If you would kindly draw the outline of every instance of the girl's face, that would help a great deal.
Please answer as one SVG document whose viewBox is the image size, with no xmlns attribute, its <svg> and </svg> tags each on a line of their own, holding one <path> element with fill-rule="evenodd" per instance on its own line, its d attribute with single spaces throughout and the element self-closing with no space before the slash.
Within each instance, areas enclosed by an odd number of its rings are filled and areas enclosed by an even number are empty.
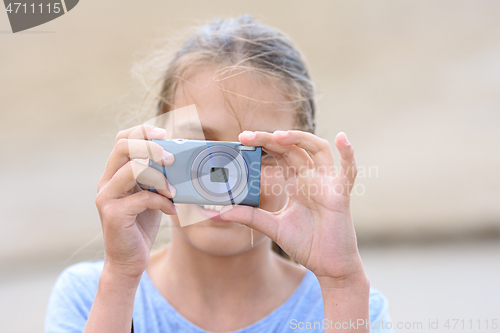
<svg viewBox="0 0 500 333">
<path fill-rule="evenodd" d="M 206 140 L 215 141 L 239 141 L 238 136 L 243 130 L 273 132 L 277 130 L 295 129 L 295 113 L 283 95 L 272 85 L 247 73 L 238 75 L 219 81 L 212 80 L 215 71 L 206 69 L 192 76 L 189 82 L 181 84 L 176 91 L 173 109 L 195 104 L 197 109 L 203 131 L 200 136 Z M 230 255 L 244 252 L 252 249 L 250 228 L 241 224 L 216 219 L 218 214 L 214 207 L 197 205 L 178 205 L 178 215 L 172 216 L 173 226 L 173 242 L 186 242 L 198 249 L 214 255 Z M 272 212 L 278 211 L 286 204 L 287 196 L 284 192 L 285 181 L 273 157 L 265 154 L 262 159 L 260 208 Z M 262 241 L 268 237 L 254 230 L 253 235 L 253 246 L 269 246 L 268 242 Z M 190 137 L 186 139 L 200 139 L 200 137 Z M 180 227 L 179 218 L 183 223 L 184 227 Z M 207 218 L 215 215 L 215 218 Z"/>
</svg>

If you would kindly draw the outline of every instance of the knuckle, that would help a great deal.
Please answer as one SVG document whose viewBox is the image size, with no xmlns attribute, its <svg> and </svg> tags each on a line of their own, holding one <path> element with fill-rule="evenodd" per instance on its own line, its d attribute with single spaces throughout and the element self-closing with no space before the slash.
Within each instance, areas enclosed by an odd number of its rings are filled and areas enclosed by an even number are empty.
<svg viewBox="0 0 500 333">
<path fill-rule="evenodd" d="M 125 132 L 126 134 L 125 130 L 122 130 L 118 132 L 115 138 L 115 143 L 120 140 L 120 138 L 126 137 L 125 136 Z"/>
<path fill-rule="evenodd" d="M 330 142 L 328 140 L 321 138 L 319 140 L 319 145 L 322 150 L 327 150 L 325 149 L 330 150 Z"/>
<path fill-rule="evenodd" d="M 95 199 L 95 203 L 98 210 L 102 214 L 106 213 L 109 209 L 107 204 L 107 200 L 102 193 L 103 192 L 101 192 L 97 194 Z"/>
<path fill-rule="evenodd" d="M 133 160 L 131 160 L 121 167 L 119 171 L 123 178 L 124 179 L 130 180 L 133 178 L 135 181 L 139 181 L 144 175 L 144 170 L 141 166 L 143 165 Z"/>
<path fill-rule="evenodd" d="M 355 164 L 352 169 L 353 175 L 353 177 L 356 177 L 358 173 L 358 169 Z"/>
<path fill-rule="evenodd" d="M 128 139 L 123 138 L 119 138 L 121 139 L 118 139 L 115 145 L 115 147 L 114 149 L 118 151 L 124 151 L 125 147 L 126 149 L 128 145 Z"/>
<path fill-rule="evenodd" d="M 129 171 L 131 171 L 136 164 L 140 164 L 139 163 L 133 160 L 130 160 L 126 162 L 121 168 L 122 169 Z"/>
<path fill-rule="evenodd" d="M 104 182 L 102 178 L 102 175 L 97 184 L 97 193 L 99 193 L 103 187 L 104 186 Z"/>
<path fill-rule="evenodd" d="M 102 192 L 100 192 L 96 195 L 95 199 L 95 203 L 97 207 L 98 208 L 102 207 L 103 201 L 102 196 Z"/>
<path fill-rule="evenodd" d="M 139 192 L 137 196 L 137 200 L 143 204 L 145 204 L 150 201 L 153 200 L 152 193 L 146 190 L 142 190 L 144 191 Z"/>
</svg>

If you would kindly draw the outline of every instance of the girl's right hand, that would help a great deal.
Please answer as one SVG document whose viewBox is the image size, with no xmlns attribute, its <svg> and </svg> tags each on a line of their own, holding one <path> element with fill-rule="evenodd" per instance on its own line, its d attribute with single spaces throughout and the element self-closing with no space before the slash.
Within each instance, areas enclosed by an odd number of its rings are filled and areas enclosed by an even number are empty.
<svg viewBox="0 0 500 333">
<path fill-rule="evenodd" d="M 104 270 L 109 273 L 135 278 L 139 278 L 147 267 L 151 248 L 159 229 L 162 213 L 176 215 L 176 208 L 168 198 L 172 198 L 175 194 L 175 190 L 168 182 L 161 172 L 131 159 L 150 159 L 161 165 L 171 165 L 174 161 L 173 155 L 167 152 L 159 145 L 149 140 L 156 139 L 164 139 L 166 134 L 165 130 L 149 125 L 141 125 L 119 132 L 116 137 L 114 148 L 109 157 L 105 170 L 98 183 L 98 193 L 95 200 L 100 216 L 103 233 L 105 249 Z M 142 189 L 138 186 L 138 182 L 145 185 L 155 187 L 158 194 Z"/>
</svg>

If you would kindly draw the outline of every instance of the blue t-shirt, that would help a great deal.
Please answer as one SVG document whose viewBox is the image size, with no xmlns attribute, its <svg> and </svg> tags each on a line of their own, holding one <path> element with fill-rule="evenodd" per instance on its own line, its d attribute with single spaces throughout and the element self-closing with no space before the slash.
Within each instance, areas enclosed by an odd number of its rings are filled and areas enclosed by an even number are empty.
<svg viewBox="0 0 500 333">
<path fill-rule="evenodd" d="M 103 260 L 78 263 L 67 268 L 59 276 L 52 291 L 48 304 L 45 321 L 45 333 L 74 332 L 83 332 L 97 291 L 98 283 L 103 266 Z M 267 316 L 250 326 L 236 331 L 237 333 L 288 332 L 323 332 L 325 324 L 332 325 L 324 321 L 324 311 L 320 287 L 316 277 L 309 269 L 296 291 L 280 306 Z M 145 270 L 142 276 L 135 297 L 133 313 L 134 332 L 139 333 L 175 332 L 190 333 L 198 333 L 207 332 L 193 324 L 179 314 L 156 289 Z M 370 321 L 373 333 L 386 332 L 393 332 L 392 328 L 387 330 L 387 323 L 391 321 L 388 312 L 388 301 L 378 290 L 370 288 L 369 309 Z M 367 323 L 357 323 L 363 326 Z"/>
</svg>

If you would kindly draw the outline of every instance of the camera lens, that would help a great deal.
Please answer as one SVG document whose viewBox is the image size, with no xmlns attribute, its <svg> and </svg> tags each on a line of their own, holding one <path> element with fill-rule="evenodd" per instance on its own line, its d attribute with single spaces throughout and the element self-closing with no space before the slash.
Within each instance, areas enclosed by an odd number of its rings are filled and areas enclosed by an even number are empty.
<svg viewBox="0 0 500 333">
<path fill-rule="evenodd" d="M 199 153 L 194 160 L 191 166 L 191 177 L 193 186 L 198 193 L 205 199 L 214 203 L 230 202 L 235 198 L 241 195 L 245 196 L 244 192 L 247 191 L 248 168 L 245 161 L 239 152 L 232 148 L 224 145 L 211 145 Z"/>
<path fill-rule="evenodd" d="M 228 174 L 229 172 L 227 168 L 218 168 L 212 167 L 210 173 L 210 178 L 211 182 L 223 182 L 227 183 L 228 181 Z"/>
</svg>

